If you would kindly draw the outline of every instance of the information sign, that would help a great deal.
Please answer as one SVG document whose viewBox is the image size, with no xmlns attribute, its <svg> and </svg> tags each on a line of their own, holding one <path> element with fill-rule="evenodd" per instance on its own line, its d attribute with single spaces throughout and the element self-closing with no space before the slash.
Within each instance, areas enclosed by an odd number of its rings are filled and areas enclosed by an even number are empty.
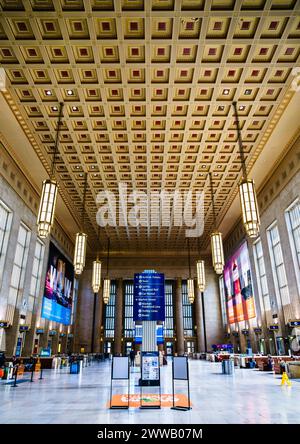
<svg viewBox="0 0 300 444">
<path fill-rule="evenodd" d="M 165 302 L 164 279 L 164 274 L 153 272 L 146 272 L 134 274 L 134 296 L 133 319 L 135 321 L 165 321 Z"/>
</svg>

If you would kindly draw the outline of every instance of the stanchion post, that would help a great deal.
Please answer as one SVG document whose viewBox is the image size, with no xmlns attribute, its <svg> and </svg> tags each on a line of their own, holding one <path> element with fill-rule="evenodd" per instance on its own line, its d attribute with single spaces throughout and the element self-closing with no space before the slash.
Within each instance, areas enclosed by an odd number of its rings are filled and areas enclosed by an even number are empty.
<svg viewBox="0 0 300 444">
<path fill-rule="evenodd" d="M 40 374 L 39 380 L 40 378 L 40 380 L 43 379 L 43 370 L 42 365 L 41 363 Z"/>
<path fill-rule="evenodd" d="M 15 366 L 14 382 L 14 384 L 10 387 L 17 387 L 17 379 L 18 365 Z"/>
<path fill-rule="evenodd" d="M 31 373 L 31 377 L 30 382 L 34 382 L 33 379 L 34 369 L 34 365 L 32 365 Z"/>
</svg>

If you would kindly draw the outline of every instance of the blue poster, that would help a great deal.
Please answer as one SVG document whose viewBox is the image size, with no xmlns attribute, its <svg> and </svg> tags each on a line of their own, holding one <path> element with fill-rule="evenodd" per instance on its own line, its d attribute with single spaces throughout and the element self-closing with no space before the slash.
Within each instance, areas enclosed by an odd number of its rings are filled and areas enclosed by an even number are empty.
<svg viewBox="0 0 300 444">
<path fill-rule="evenodd" d="M 55 246 L 54 244 L 50 242 L 49 251 L 49 256 L 43 300 L 41 316 L 44 318 L 58 322 L 68 326 L 71 322 L 72 302 L 73 290 L 74 270 L 73 266 Z"/>
<path fill-rule="evenodd" d="M 164 274 L 153 272 L 155 271 L 146 271 L 134 275 L 134 293 L 133 316 L 133 321 L 165 321 L 165 302 L 164 279 Z"/>
</svg>

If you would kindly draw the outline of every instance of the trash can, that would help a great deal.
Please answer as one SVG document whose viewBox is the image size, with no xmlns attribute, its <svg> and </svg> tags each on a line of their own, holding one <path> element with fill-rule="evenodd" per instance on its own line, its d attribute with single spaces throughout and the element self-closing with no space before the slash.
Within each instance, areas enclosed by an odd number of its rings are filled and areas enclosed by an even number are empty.
<svg viewBox="0 0 300 444">
<path fill-rule="evenodd" d="M 79 361 L 75 361 L 70 364 L 70 374 L 78 374 L 80 371 L 80 363 Z"/>
<path fill-rule="evenodd" d="M 225 374 L 232 374 L 233 372 L 234 367 L 233 365 L 233 361 L 229 359 L 227 359 L 222 361 L 222 373 Z"/>
</svg>

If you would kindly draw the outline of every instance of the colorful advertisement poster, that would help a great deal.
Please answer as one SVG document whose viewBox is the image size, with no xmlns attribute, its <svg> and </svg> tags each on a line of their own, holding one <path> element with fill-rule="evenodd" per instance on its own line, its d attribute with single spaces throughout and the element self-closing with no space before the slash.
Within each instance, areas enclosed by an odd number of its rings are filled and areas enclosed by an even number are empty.
<svg viewBox="0 0 300 444">
<path fill-rule="evenodd" d="M 41 317 L 67 325 L 71 324 L 72 300 L 73 291 L 74 271 L 73 266 L 59 250 L 55 246 L 52 242 L 50 242 L 49 251 L 49 255 L 43 301 Z"/>
<path fill-rule="evenodd" d="M 247 242 L 244 242 L 227 262 L 224 269 L 224 282 L 228 320 L 230 324 L 250 319 L 255 317 L 255 305 L 252 286 L 250 263 Z"/>
<path fill-rule="evenodd" d="M 145 381 L 158 381 L 159 379 L 159 359 L 158 352 L 143 352 L 142 355 L 142 380 Z"/>
</svg>

